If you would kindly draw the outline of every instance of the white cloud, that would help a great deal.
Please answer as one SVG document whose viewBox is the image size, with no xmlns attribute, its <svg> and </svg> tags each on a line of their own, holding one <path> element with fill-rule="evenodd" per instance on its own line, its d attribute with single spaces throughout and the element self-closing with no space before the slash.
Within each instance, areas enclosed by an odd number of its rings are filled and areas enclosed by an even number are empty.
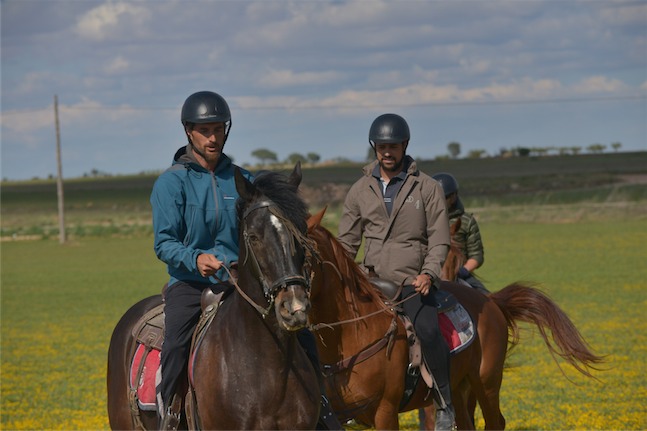
<svg viewBox="0 0 647 431">
<path fill-rule="evenodd" d="M 333 82 L 340 78 L 340 73 L 333 71 L 296 73 L 291 70 L 284 69 L 282 70 L 272 70 L 264 74 L 258 82 L 264 87 L 273 88 L 312 85 L 318 85 Z"/>
<path fill-rule="evenodd" d="M 639 2 L 610 1 L 607 7 L 602 8 L 599 15 L 606 23 L 619 26 L 634 25 L 639 25 L 644 29 L 645 23 L 647 20 L 647 3 L 638 1 Z"/>
<path fill-rule="evenodd" d="M 118 74 L 124 72 L 128 70 L 130 64 L 128 60 L 127 60 L 122 56 L 120 55 L 114 58 L 108 63 L 104 69 L 106 73 L 111 74 Z"/>
<path fill-rule="evenodd" d="M 580 82 L 573 86 L 573 90 L 578 93 L 584 94 L 607 93 L 620 93 L 627 90 L 628 86 L 618 79 L 614 79 L 603 76 L 591 76 L 593 77 L 588 77 L 580 81 Z"/>
<path fill-rule="evenodd" d="M 115 37 L 120 37 L 124 36 L 123 32 L 129 29 L 128 34 L 133 32 L 140 33 L 144 25 L 150 18 L 150 13 L 148 9 L 131 3 L 117 2 L 118 3 L 108 2 L 99 6 L 84 14 L 77 23 L 76 30 L 78 34 L 91 40 L 100 41 Z"/>
</svg>

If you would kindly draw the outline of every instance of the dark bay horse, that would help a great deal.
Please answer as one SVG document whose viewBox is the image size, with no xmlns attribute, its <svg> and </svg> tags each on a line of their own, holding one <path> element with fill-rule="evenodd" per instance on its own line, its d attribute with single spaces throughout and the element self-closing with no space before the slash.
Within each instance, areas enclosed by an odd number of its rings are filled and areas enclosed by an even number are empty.
<svg viewBox="0 0 647 431">
<path fill-rule="evenodd" d="M 409 361 L 408 346 L 404 325 L 384 302 L 385 298 L 373 286 L 360 266 L 352 260 L 333 235 L 320 225 L 324 210 L 308 220 L 308 236 L 316 242 L 321 261 L 313 267 L 314 276 L 311 295 L 312 306 L 310 321 L 316 331 L 321 362 L 331 369 L 326 381 L 328 394 L 335 410 L 342 421 L 350 418 L 377 429 L 399 429 L 398 413 L 431 405 L 432 401 L 424 382 L 420 382 L 405 407 L 400 405 L 405 387 L 405 375 Z M 461 284 L 442 281 L 441 289 L 451 292 L 470 314 L 477 328 L 476 340 L 451 358 L 451 383 L 457 426 L 461 429 L 474 429 L 473 410 L 468 401 L 472 393 L 482 409 L 486 429 L 505 429 L 505 420 L 500 409 L 499 395 L 505 360 L 509 345 L 519 343 L 517 322 L 526 322 L 536 325 L 551 353 L 559 356 L 587 376 L 591 376 L 590 369 L 603 359 L 591 352 L 579 332 L 564 312 L 540 290 L 516 282 L 493 294 L 487 296 Z M 379 351 L 369 356 L 363 353 L 374 349 Z M 373 349 L 384 339 L 384 347 Z M 552 333 L 552 342 L 547 333 Z"/>
<path fill-rule="evenodd" d="M 198 414 L 197 424 L 202 429 L 314 429 L 319 415 L 320 393 L 317 374 L 297 340 L 296 331 L 306 326 L 309 308 L 310 261 L 314 251 L 312 243 L 305 237 L 307 208 L 297 194 L 302 172 L 298 164 L 290 177 L 271 172 L 257 177 L 252 185 L 236 170 L 235 179 L 240 198 L 238 204 L 240 256 L 236 288 L 219 307 L 192 361 L 193 391 Z M 129 396 L 128 369 L 132 360 L 133 326 L 141 316 L 161 301 L 159 295 L 144 300 L 133 306 L 121 319 L 113 332 L 108 355 L 108 409 L 112 429 L 135 429 Z M 144 429 L 157 429 L 155 412 L 139 411 L 139 415 Z"/>
</svg>

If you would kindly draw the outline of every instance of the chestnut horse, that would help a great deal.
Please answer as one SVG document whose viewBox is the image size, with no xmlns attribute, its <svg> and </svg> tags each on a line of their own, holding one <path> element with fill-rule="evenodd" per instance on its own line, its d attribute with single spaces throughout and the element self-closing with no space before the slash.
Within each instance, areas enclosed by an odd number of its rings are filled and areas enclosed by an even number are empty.
<svg viewBox="0 0 647 431">
<path fill-rule="evenodd" d="M 314 429 L 317 423 L 321 399 L 317 373 L 297 341 L 296 332 L 307 324 L 310 284 L 309 261 L 315 252 L 311 241 L 306 238 L 306 206 L 296 193 L 301 177 L 301 170 L 298 164 L 289 179 L 277 173 L 269 173 L 257 177 L 253 184 L 244 178 L 238 169 L 235 173 L 236 186 L 240 196 L 237 206 L 239 221 L 240 262 L 236 289 L 220 305 L 192 361 L 193 391 L 198 414 L 196 425 L 203 429 Z M 134 420 L 129 401 L 128 367 L 132 361 L 133 326 L 141 316 L 161 301 L 159 295 L 144 300 L 132 307 L 120 320 L 113 333 L 108 354 L 108 407 L 110 426 L 114 429 L 157 429 L 155 412 L 140 410 L 138 416 L 141 425 Z"/>
<path fill-rule="evenodd" d="M 332 234 L 320 224 L 325 210 L 308 220 L 308 235 L 316 243 L 321 261 L 315 265 L 311 296 L 312 307 L 309 318 L 316 333 L 320 357 L 324 370 L 329 369 L 326 384 L 331 403 L 340 420 L 354 419 L 358 422 L 379 429 L 399 429 L 398 413 L 431 405 L 432 399 L 424 382 L 420 381 L 406 406 L 400 406 L 405 389 L 405 375 L 409 361 L 408 344 L 403 323 L 385 303 L 385 298 L 372 285 L 363 269 L 350 257 Z M 505 429 L 505 421 L 500 409 L 499 393 L 508 346 L 519 342 L 517 322 L 527 322 L 536 325 L 551 353 L 559 355 L 583 374 L 590 376 L 590 369 L 603 359 L 591 352 L 579 332 L 564 312 L 541 291 L 519 283 L 510 284 L 498 292 L 487 296 L 459 283 L 442 282 L 440 287 L 455 296 L 471 316 L 477 329 L 476 340 L 451 358 L 451 383 L 457 426 L 461 429 L 474 429 L 473 411 L 468 404 L 468 397 L 473 393 L 482 409 L 486 429 Z M 362 354 L 381 344 L 386 344 L 377 353 L 369 356 Z M 552 334 L 553 343 L 547 336 L 549 330 Z"/>
</svg>

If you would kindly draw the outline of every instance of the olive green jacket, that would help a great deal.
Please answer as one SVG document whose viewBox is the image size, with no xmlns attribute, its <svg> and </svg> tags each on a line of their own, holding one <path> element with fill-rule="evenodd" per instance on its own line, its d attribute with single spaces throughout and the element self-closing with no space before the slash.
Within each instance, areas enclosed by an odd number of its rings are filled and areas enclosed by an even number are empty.
<svg viewBox="0 0 647 431">
<path fill-rule="evenodd" d="M 472 213 L 465 212 L 462 202 L 458 199 L 453 209 L 450 210 L 449 217 L 450 226 L 453 226 L 460 217 L 461 223 L 459 230 L 452 236 L 452 240 L 458 244 L 466 259 L 475 259 L 481 267 L 484 261 L 484 249 L 478 224 Z"/>
<path fill-rule="evenodd" d="M 449 248 L 450 240 L 449 225 L 442 187 L 436 180 L 418 170 L 414 160 L 406 155 L 409 165 L 406 178 L 393 204 L 391 215 L 388 215 L 380 185 L 372 175 L 373 170 L 378 162 L 374 161 L 363 168 L 363 175 L 351 188 L 346 197 L 340 222 L 338 239 L 352 257 L 356 257 L 362 241 L 362 235 L 365 239 L 363 264 L 365 268 L 372 266 L 380 277 L 389 279 L 399 284 L 405 280 L 408 284 L 419 274 L 427 273 L 434 279 L 438 279 Z"/>
</svg>

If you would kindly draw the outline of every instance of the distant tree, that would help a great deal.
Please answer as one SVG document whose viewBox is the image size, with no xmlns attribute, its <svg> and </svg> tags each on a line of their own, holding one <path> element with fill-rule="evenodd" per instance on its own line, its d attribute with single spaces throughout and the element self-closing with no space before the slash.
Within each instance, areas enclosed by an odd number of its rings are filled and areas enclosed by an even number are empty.
<svg viewBox="0 0 647 431">
<path fill-rule="evenodd" d="M 568 155 L 571 150 L 569 147 L 559 147 L 558 150 L 559 155 Z"/>
<path fill-rule="evenodd" d="M 277 159 L 277 154 L 268 149 L 262 148 L 252 151 L 251 155 L 256 158 L 258 158 L 261 162 L 262 165 L 267 164 L 268 160 L 270 162 L 275 162 L 279 159 Z"/>
<path fill-rule="evenodd" d="M 613 142 L 611 145 L 612 149 L 617 152 L 622 146 L 622 143 L 618 142 Z"/>
<path fill-rule="evenodd" d="M 516 151 L 513 149 L 508 149 L 504 147 L 501 147 L 499 150 L 499 156 L 505 158 L 507 158 L 512 157 L 516 155 Z"/>
<path fill-rule="evenodd" d="M 455 159 L 456 158 L 460 155 L 461 151 L 461 145 L 459 142 L 453 141 L 447 145 L 448 154 L 449 153 L 451 157 Z"/>
<path fill-rule="evenodd" d="M 292 153 L 287 157 L 286 162 L 293 165 L 297 163 L 298 162 L 304 163 L 308 160 L 302 154 L 298 153 Z"/>
<path fill-rule="evenodd" d="M 306 156 L 309 162 L 313 164 L 315 164 L 319 162 L 320 160 L 320 155 L 316 153 L 312 152 L 311 152 L 306 155 Z"/>
<path fill-rule="evenodd" d="M 517 150 L 517 154 L 522 157 L 526 157 L 530 155 L 531 151 L 531 149 L 530 148 L 522 147 L 518 147 Z"/>
<path fill-rule="evenodd" d="M 606 145 L 600 144 L 601 143 L 596 143 L 588 146 L 587 149 L 589 152 L 597 154 L 604 152 L 605 148 L 606 150 Z"/>
<path fill-rule="evenodd" d="M 577 155 L 582 149 L 582 147 L 578 146 L 573 146 L 572 148 L 571 146 L 571 150 L 573 154 L 573 155 Z"/>
<path fill-rule="evenodd" d="M 353 162 L 349 159 L 348 158 L 339 156 L 332 159 L 331 160 L 333 163 L 338 164 L 352 164 Z"/>
<path fill-rule="evenodd" d="M 486 151 L 482 149 L 477 149 L 473 150 L 470 150 L 467 156 L 467 158 L 472 159 L 479 159 L 483 157 L 486 153 Z"/>
</svg>

